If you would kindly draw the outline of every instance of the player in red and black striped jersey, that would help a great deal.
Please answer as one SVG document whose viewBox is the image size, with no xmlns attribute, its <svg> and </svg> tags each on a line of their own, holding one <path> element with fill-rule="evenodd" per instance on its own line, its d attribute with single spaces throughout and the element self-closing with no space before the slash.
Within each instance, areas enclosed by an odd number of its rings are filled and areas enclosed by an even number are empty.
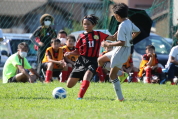
<svg viewBox="0 0 178 119">
<path fill-rule="evenodd" d="M 89 16 L 85 16 L 82 21 L 83 29 L 84 27 L 85 32 L 79 35 L 78 40 L 76 44 L 76 48 L 73 52 L 69 52 L 65 53 L 65 56 L 72 55 L 80 55 L 78 59 L 75 64 L 74 68 L 68 79 L 67 83 L 67 87 L 70 88 L 71 88 L 81 79 L 83 80 L 81 84 L 81 87 L 78 95 L 78 99 L 82 99 L 88 87 L 89 87 L 90 81 L 93 76 L 96 72 L 97 66 L 98 68 L 97 59 L 99 55 L 100 46 L 102 41 L 107 39 L 110 40 L 115 41 L 116 39 L 116 37 L 114 36 L 110 36 L 101 32 L 97 31 L 93 31 L 93 27 L 98 23 L 98 17 L 97 17 L 93 15 L 87 15 Z"/>
</svg>

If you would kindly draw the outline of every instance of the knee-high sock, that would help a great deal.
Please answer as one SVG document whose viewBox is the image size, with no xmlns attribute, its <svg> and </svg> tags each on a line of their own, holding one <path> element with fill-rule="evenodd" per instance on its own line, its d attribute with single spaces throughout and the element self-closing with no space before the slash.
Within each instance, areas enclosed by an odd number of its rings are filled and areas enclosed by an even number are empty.
<svg viewBox="0 0 178 119">
<path fill-rule="evenodd" d="M 117 97 L 120 101 L 124 99 L 123 95 L 122 94 L 121 86 L 120 85 L 120 81 L 117 79 L 115 79 L 112 81 L 115 92 L 117 96 Z"/>
<path fill-rule="evenodd" d="M 50 80 L 52 76 L 52 71 L 48 70 L 47 69 L 46 74 L 45 82 L 50 82 Z"/>
<path fill-rule="evenodd" d="M 103 82 L 104 82 L 104 76 L 102 67 L 98 67 L 97 70 L 99 78 L 100 81 Z"/>
<path fill-rule="evenodd" d="M 162 68 L 160 67 L 158 67 L 156 72 L 158 73 L 162 73 Z"/>
<path fill-rule="evenodd" d="M 60 82 L 65 82 L 66 81 L 68 76 L 66 75 L 68 75 L 68 71 L 62 71 L 62 80 L 61 78 Z"/>
<path fill-rule="evenodd" d="M 78 94 L 79 99 L 80 98 L 83 98 L 84 95 L 89 86 L 90 82 L 87 80 L 83 80 L 81 84 L 80 90 Z"/>
<path fill-rule="evenodd" d="M 138 82 L 137 78 L 138 72 L 133 72 L 132 78 L 133 76 L 132 81 L 133 82 Z"/>
<path fill-rule="evenodd" d="M 148 84 L 149 83 L 151 83 L 151 68 L 147 68 L 149 69 L 146 69 L 146 74 Z"/>
</svg>

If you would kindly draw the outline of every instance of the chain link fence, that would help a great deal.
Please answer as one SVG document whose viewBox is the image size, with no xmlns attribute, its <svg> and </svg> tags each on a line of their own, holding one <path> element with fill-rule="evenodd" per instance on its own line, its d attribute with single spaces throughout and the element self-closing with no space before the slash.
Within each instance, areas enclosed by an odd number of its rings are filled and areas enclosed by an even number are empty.
<svg viewBox="0 0 178 119">
<path fill-rule="evenodd" d="M 110 7 L 114 4 L 113 0 L 0 0 L 0 27 L 3 31 L 4 35 L 4 41 L 0 43 L 0 51 L 8 51 L 2 56 L 1 54 L 0 66 L 1 68 L 0 73 L 4 63 L 9 56 L 17 51 L 17 44 L 23 41 L 27 41 L 30 47 L 29 60 L 32 66 L 35 61 L 36 52 L 33 47 L 33 45 L 30 41 L 29 37 L 40 25 L 40 18 L 43 14 L 47 13 L 53 16 L 55 20 L 51 26 L 54 28 L 56 33 L 62 29 L 66 31 L 69 34 L 73 32 L 83 30 L 81 23 L 82 18 L 86 15 L 94 14 L 99 18 L 99 22 L 95 28 L 96 29 L 108 29 L 110 20 L 112 13 L 112 7 Z M 178 0 L 154 0 L 152 7 L 146 10 L 149 15 L 153 21 L 153 28 L 156 28 L 153 30 L 157 34 L 165 37 L 173 39 L 173 35 L 177 29 L 177 21 L 178 15 L 177 11 Z"/>
</svg>

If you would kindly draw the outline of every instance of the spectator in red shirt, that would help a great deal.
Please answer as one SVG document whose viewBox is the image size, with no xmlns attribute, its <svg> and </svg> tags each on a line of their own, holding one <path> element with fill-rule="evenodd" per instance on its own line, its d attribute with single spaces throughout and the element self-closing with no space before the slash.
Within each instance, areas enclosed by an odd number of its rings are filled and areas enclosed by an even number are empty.
<svg viewBox="0 0 178 119">
<path fill-rule="evenodd" d="M 116 36 L 110 36 L 106 34 L 99 31 L 95 31 L 93 30 L 94 26 L 98 23 L 98 17 L 97 17 L 93 15 L 87 15 L 89 16 L 85 16 L 82 21 L 83 29 L 84 27 L 85 32 L 80 34 L 77 41 L 75 50 L 71 52 L 67 52 L 66 51 L 65 56 L 72 55 L 80 55 L 78 59 L 75 64 L 74 68 L 71 73 L 67 81 L 67 87 L 70 88 L 71 88 L 81 79 L 83 80 L 81 84 L 81 87 L 77 99 L 82 99 L 85 93 L 89 86 L 90 82 L 91 79 L 96 72 L 97 66 L 98 68 L 97 59 L 99 55 L 100 46 L 102 41 L 107 39 L 110 40 L 116 40 L 115 37 Z"/>
<path fill-rule="evenodd" d="M 152 45 L 148 45 L 146 48 L 146 54 L 143 55 L 142 60 L 140 64 L 140 70 L 138 74 L 138 77 L 142 77 L 142 75 L 145 71 L 146 77 L 146 81 L 144 82 L 148 83 L 151 83 L 152 81 L 152 73 L 156 73 L 155 72 L 161 75 L 162 73 L 162 68 L 158 66 L 158 62 L 157 55 L 155 53 L 155 47 Z"/>
</svg>

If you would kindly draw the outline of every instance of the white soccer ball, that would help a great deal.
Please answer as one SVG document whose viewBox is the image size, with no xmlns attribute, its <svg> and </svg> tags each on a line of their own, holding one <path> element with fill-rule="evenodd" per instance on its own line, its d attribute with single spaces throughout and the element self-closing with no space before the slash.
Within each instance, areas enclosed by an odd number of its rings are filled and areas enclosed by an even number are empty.
<svg viewBox="0 0 178 119">
<path fill-rule="evenodd" d="M 53 97 L 53 98 L 58 99 L 62 99 L 67 97 L 67 93 L 65 89 L 62 87 L 58 87 L 54 89 L 52 93 Z"/>
<path fill-rule="evenodd" d="M 178 78 L 176 76 L 173 80 L 174 83 L 177 83 L 178 82 Z"/>
</svg>

